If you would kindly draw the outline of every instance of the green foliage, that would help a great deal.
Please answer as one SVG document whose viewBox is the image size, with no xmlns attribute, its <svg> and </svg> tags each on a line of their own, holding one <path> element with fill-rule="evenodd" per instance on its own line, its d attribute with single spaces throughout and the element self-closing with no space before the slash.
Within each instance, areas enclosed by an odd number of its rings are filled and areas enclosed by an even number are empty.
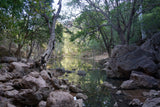
<svg viewBox="0 0 160 107">
<path fill-rule="evenodd" d="M 45 13 L 49 18 L 50 22 L 52 22 L 52 20 L 53 12 L 56 10 L 52 9 L 52 4 L 53 0 L 40 0 L 42 1 L 36 0 L 1 0 L 0 3 L 0 33 L 0 40 L 6 39 L 10 39 L 8 40 L 15 43 L 19 46 L 26 47 L 30 46 L 31 43 L 36 43 L 42 46 L 42 44 L 46 44 L 48 41 L 50 36 L 50 32 L 47 24 L 45 18 L 41 15 Z M 56 26 L 56 39 L 58 42 L 62 42 L 63 33 L 63 25 L 62 25 L 58 23 Z"/>
<path fill-rule="evenodd" d="M 61 24 L 56 24 L 56 30 L 55 28 L 56 34 L 56 41 L 60 42 L 64 42 L 62 41 L 63 37 L 63 25 Z"/>
<path fill-rule="evenodd" d="M 155 7 L 157 8 L 152 9 L 151 13 L 147 13 L 143 15 L 143 22 L 141 22 L 145 25 L 144 26 L 145 31 L 152 34 L 160 31 L 160 7 Z"/>
<path fill-rule="evenodd" d="M 102 34 L 98 29 L 100 28 L 103 32 L 103 34 L 107 35 L 106 41 L 108 45 L 113 44 L 109 42 L 113 39 L 114 45 L 118 44 L 123 40 L 122 36 L 124 36 L 124 41 L 127 41 L 127 43 L 134 43 L 140 40 L 141 38 L 141 29 L 144 29 L 147 34 L 152 35 L 156 32 L 159 32 L 159 19 L 160 12 L 159 8 L 160 2 L 159 0 L 143 0 L 135 1 L 133 0 L 132 2 L 123 0 L 122 1 L 116 0 L 101 1 L 89 0 L 84 0 L 87 2 L 83 3 L 79 1 L 81 0 L 72 0 L 72 2 L 70 2 L 70 4 L 78 6 L 82 8 L 83 9 L 81 14 L 80 15 L 80 16 L 75 19 L 75 26 L 80 29 L 71 39 L 73 41 L 79 38 L 84 40 L 84 38 L 91 39 L 97 38 L 97 35 L 102 35 Z M 139 21 L 139 14 L 143 12 L 143 21 Z M 111 39 L 111 33 L 110 28 L 113 28 L 112 32 L 113 36 Z M 105 25 L 103 24 L 107 24 L 105 26 L 101 27 L 98 26 Z M 140 11 L 140 6 L 142 6 L 142 8 Z"/>
</svg>

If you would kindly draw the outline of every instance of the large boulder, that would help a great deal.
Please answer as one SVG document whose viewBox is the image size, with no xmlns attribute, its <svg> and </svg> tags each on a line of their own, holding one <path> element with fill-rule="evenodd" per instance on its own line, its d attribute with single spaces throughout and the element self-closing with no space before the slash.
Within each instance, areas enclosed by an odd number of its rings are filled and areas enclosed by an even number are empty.
<svg viewBox="0 0 160 107">
<path fill-rule="evenodd" d="M 52 75 L 51 71 L 47 70 L 44 70 L 40 72 L 40 74 L 44 80 L 48 81 L 51 80 L 52 76 Z"/>
<path fill-rule="evenodd" d="M 135 51 L 126 53 L 126 54 L 120 57 L 112 58 L 109 63 L 110 63 L 108 67 L 106 68 L 111 71 L 108 71 L 106 72 L 110 74 L 107 74 L 108 77 L 111 73 L 109 73 L 111 72 L 113 72 L 117 78 L 129 78 L 129 76 L 131 72 L 131 71 L 136 70 L 141 70 L 147 73 L 148 74 L 152 75 L 156 74 L 156 72 L 158 68 L 154 61 L 152 57 L 154 57 L 151 53 L 147 52 L 146 52 L 143 50 L 139 48 L 138 47 Z"/>
<path fill-rule="evenodd" d="M 108 59 L 106 64 L 105 65 L 105 69 L 108 77 L 113 78 L 123 78 L 128 79 L 130 76 L 131 71 L 135 70 L 139 71 L 144 72 L 149 75 L 155 76 L 158 78 L 160 78 L 160 76 L 157 76 L 158 72 L 158 63 L 160 63 L 160 33 L 158 33 L 153 36 L 141 46 L 140 47 L 135 45 L 121 45 L 115 46 L 115 47 L 112 52 L 111 58 Z"/>
<path fill-rule="evenodd" d="M 59 91 L 55 91 L 50 93 L 48 99 L 47 97 L 47 102 L 46 107 L 74 107 L 75 105 L 74 99 L 72 95 L 67 92 Z"/>
<path fill-rule="evenodd" d="M 156 98 L 150 98 L 146 99 L 142 107 L 160 107 L 160 97 Z"/>
<path fill-rule="evenodd" d="M 42 78 L 38 72 L 31 72 L 31 73 L 23 77 L 21 84 L 23 84 L 23 88 L 27 88 L 31 89 L 34 88 L 38 89 L 42 87 L 46 87 L 47 86 L 46 81 Z"/>
<path fill-rule="evenodd" d="M 14 100 L 16 100 L 14 102 L 18 104 L 21 103 L 21 104 L 30 105 L 38 105 L 39 103 L 43 98 L 44 97 L 40 94 L 42 93 L 36 93 L 38 92 L 34 93 L 36 92 L 31 89 L 24 89 L 20 91 L 21 92 L 16 95 Z"/>
<path fill-rule="evenodd" d="M 24 68 L 29 68 L 29 65 L 26 64 L 21 62 L 12 62 L 11 64 L 11 68 L 15 70 L 17 72 L 24 72 Z"/>
<path fill-rule="evenodd" d="M 160 32 L 158 33 L 157 33 L 151 37 L 152 38 L 148 40 L 143 44 L 142 44 L 141 48 L 144 50 L 154 54 L 156 58 L 155 60 L 156 62 L 160 62 Z"/>
<path fill-rule="evenodd" d="M 120 87 L 124 89 L 128 89 L 143 88 L 156 88 L 154 89 L 160 88 L 160 81 L 151 76 L 145 74 L 141 72 L 136 71 L 132 71 L 130 78 L 130 80 L 124 81 L 121 85 Z"/>
<path fill-rule="evenodd" d="M 135 45 L 128 45 L 130 46 L 124 45 L 117 45 L 117 47 L 116 45 L 112 51 L 111 56 L 111 57 L 115 58 L 113 57 L 120 57 L 124 55 L 129 52 L 131 52 L 137 49 L 137 46 Z"/>
</svg>

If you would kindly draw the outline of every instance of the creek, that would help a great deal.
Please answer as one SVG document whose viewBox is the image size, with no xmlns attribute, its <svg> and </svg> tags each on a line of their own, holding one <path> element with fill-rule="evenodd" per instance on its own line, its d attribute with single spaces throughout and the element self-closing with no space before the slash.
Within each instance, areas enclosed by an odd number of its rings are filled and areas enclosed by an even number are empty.
<svg viewBox="0 0 160 107">
<path fill-rule="evenodd" d="M 110 101 L 110 95 L 107 90 L 103 89 L 102 89 L 100 85 L 106 80 L 106 76 L 105 72 L 100 70 L 100 64 L 91 59 L 82 59 L 77 57 L 67 56 L 66 57 L 55 59 L 51 59 L 50 64 L 47 66 L 50 68 L 54 68 L 52 69 L 59 68 L 63 68 L 66 70 L 73 71 L 73 73 L 67 73 L 60 77 L 58 78 L 68 79 L 70 83 L 71 82 L 77 85 L 80 85 L 82 89 L 83 89 L 85 94 L 88 96 L 88 100 L 85 101 L 84 104 L 85 107 L 108 107 L 110 106 L 112 101 Z M 86 72 L 86 76 L 79 76 L 77 73 L 79 70 L 84 71 Z"/>
</svg>

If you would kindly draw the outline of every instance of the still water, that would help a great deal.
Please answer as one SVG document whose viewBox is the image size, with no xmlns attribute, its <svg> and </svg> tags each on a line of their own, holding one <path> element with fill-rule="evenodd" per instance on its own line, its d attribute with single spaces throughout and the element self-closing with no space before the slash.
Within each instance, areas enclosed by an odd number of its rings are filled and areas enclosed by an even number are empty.
<svg viewBox="0 0 160 107">
<path fill-rule="evenodd" d="M 69 57 L 65 57 L 54 60 L 56 59 L 54 59 L 49 62 L 52 62 L 48 65 L 50 69 L 51 68 L 64 68 L 65 70 L 74 71 L 74 73 L 65 74 L 62 78 L 68 79 L 71 82 L 75 84 L 80 84 L 82 88 L 83 89 L 85 94 L 88 96 L 88 100 L 83 103 L 85 103 L 85 107 L 111 107 L 109 102 L 111 102 L 110 100 L 110 96 L 107 90 L 101 88 L 101 86 L 100 86 L 106 78 L 105 72 L 101 71 L 100 68 L 101 66 L 97 63 L 95 62 L 91 59 L 82 59 L 75 57 L 67 56 Z M 77 75 L 77 72 L 80 70 L 84 71 L 86 72 L 86 76 L 81 76 Z"/>
</svg>

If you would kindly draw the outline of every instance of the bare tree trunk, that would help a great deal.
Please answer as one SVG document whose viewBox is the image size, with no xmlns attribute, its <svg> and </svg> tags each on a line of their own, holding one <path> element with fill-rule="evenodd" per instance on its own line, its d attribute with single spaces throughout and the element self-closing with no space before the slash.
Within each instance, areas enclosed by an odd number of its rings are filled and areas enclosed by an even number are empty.
<svg viewBox="0 0 160 107">
<path fill-rule="evenodd" d="M 29 60 L 33 51 L 33 48 L 35 43 L 31 40 L 31 42 L 29 52 L 27 56 L 27 62 Z"/>
<path fill-rule="evenodd" d="M 52 31 L 48 45 L 46 51 L 44 53 L 41 58 L 46 62 L 48 61 L 51 55 L 53 50 L 54 50 L 55 42 L 55 35 L 56 37 L 55 33 L 55 29 L 56 19 L 55 22 L 54 21 L 52 28 L 53 26 Z"/>
<path fill-rule="evenodd" d="M 141 25 L 141 33 L 142 37 L 141 37 L 143 41 L 146 37 L 146 34 L 144 30 L 143 29 L 143 23 L 141 22 L 140 27 Z M 142 21 L 143 19 L 143 16 L 142 15 L 144 14 L 140 13 L 139 17 L 139 21 Z M 140 5 L 139 11 L 142 11 L 142 5 Z"/>
<path fill-rule="evenodd" d="M 134 15 L 136 11 L 135 7 L 136 8 L 135 6 L 137 1 L 138 0 L 134 0 L 131 11 L 129 20 L 128 24 L 127 37 L 127 44 L 129 44 L 130 36 L 131 31 L 132 23 L 134 16 Z"/>
<path fill-rule="evenodd" d="M 11 48 L 13 41 L 12 39 L 9 44 L 9 54 L 11 54 Z"/>
<path fill-rule="evenodd" d="M 126 44 L 125 36 L 124 32 L 120 31 L 118 31 L 119 39 L 120 37 L 121 43 L 122 45 Z"/>
<path fill-rule="evenodd" d="M 46 14 L 41 15 L 45 18 L 45 19 L 48 24 L 48 25 L 50 32 L 50 39 L 46 50 L 42 56 L 41 57 L 40 64 L 41 68 L 39 69 L 45 69 L 46 65 L 46 64 L 48 61 L 51 55 L 53 50 L 54 50 L 55 46 L 55 35 L 56 37 L 55 30 L 56 22 L 58 17 L 61 10 L 62 4 L 62 0 L 58 0 L 60 1 L 58 3 L 59 7 L 56 13 L 57 14 L 54 14 L 53 18 L 52 23 L 50 23 L 49 18 Z"/>
<path fill-rule="evenodd" d="M 101 34 L 104 44 L 110 58 L 111 53 L 110 51 L 111 49 L 110 50 L 111 46 L 108 39 L 107 39 L 106 39 L 106 35 L 104 33 L 101 29 L 101 27 L 99 30 Z M 109 42 L 107 44 L 106 40 Z"/>
<path fill-rule="evenodd" d="M 15 53 L 16 57 L 17 55 L 17 60 L 20 61 L 21 59 L 21 50 L 23 46 L 24 45 L 18 44 L 18 47 Z"/>
</svg>

